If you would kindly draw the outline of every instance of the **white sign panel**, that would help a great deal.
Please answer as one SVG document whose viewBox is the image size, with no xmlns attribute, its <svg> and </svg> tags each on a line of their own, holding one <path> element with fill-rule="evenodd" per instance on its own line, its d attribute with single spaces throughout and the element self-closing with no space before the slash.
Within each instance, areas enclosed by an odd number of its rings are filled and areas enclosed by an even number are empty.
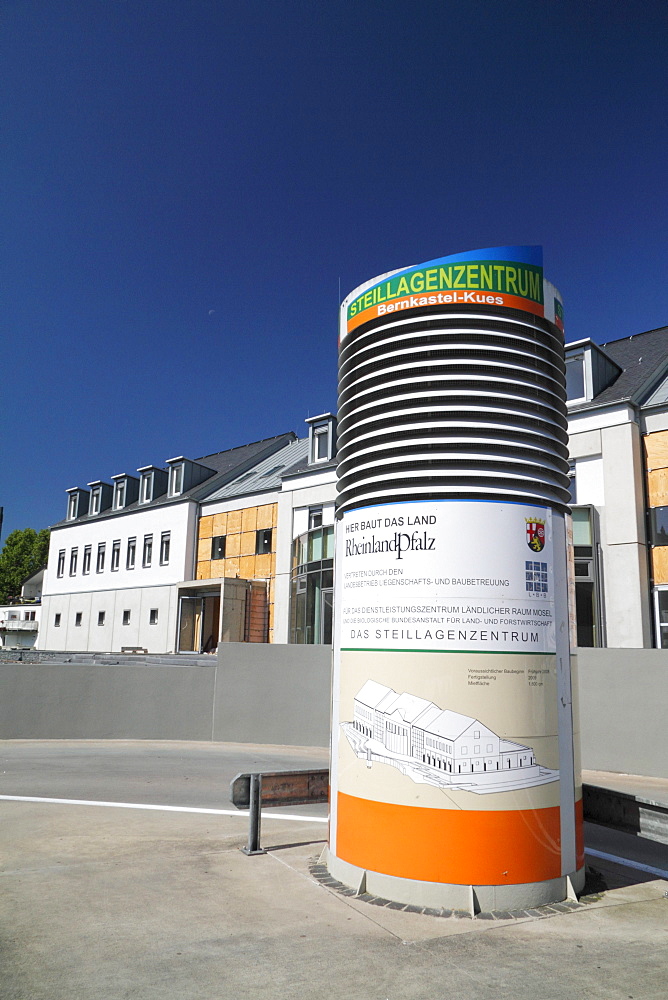
<svg viewBox="0 0 668 1000">
<path fill-rule="evenodd" d="M 518 504 L 466 501 L 446 501 L 385 504 L 345 513 L 337 527 L 337 558 L 342 574 L 342 589 L 339 595 L 341 649 L 554 653 L 555 647 L 552 513 L 545 507 Z"/>
</svg>

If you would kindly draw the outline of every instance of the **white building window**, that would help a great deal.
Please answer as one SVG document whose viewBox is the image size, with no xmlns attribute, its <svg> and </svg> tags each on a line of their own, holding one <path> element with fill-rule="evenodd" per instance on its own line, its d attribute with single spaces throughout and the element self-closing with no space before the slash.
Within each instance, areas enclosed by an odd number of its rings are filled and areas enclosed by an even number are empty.
<svg viewBox="0 0 668 1000">
<path fill-rule="evenodd" d="M 169 563 L 170 551 L 170 532 L 164 532 L 161 534 L 160 557 L 160 565 L 166 565 Z"/>
<path fill-rule="evenodd" d="M 572 401 L 586 398 L 585 383 L 585 364 L 584 353 L 566 359 L 566 381 L 567 397 L 568 401 Z"/>
<path fill-rule="evenodd" d="M 105 550 L 106 548 L 105 543 L 99 543 L 98 545 L 96 567 L 96 572 L 101 574 L 104 570 L 105 560 Z"/>
<path fill-rule="evenodd" d="M 98 614 L 98 623 L 97 621 L 98 626 L 104 626 L 105 624 L 105 619 L 106 615 L 105 611 L 99 611 Z"/>
<path fill-rule="evenodd" d="M 156 625 L 158 622 L 158 609 L 151 609 L 149 613 L 149 625 Z"/>
<path fill-rule="evenodd" d="M 82 612 L 76 612 L 75 617 L 75 627 L 81 627 L 82 623 Z"/>
<path fill-rule="evenodd" d="M 90 572 L 91 562 L 91 553 L 92 549 L 91 545 L 86 545 L 83 552 L 82 573 L 87 576 Z"/>
<path fill-rule="evenodd" d="M 153 538 L 152 534 L 144 535 L 143 553 L 142 564 L 144 568 L 150 568 L 152 561 L 152 554 Z"/>
<path fill-rule="evenodd" d="M 316 417 L 310 418 L 306 421 L 309 426 L 309 464 L 325 462 L 333 458 L 335 453 L 336 418 L 332 414 L 326 413 Z"/>
<path fill-rule="evenodd" d="M 68 506 L 68 510 L 67 519 L 70 520 L 76 519 L 78 513 L 78 509 L 79 497 L 78 493 L 73 493 L 69 495 Z"/>
<path fill-rule="evenodd" d="M 321 527 L 323 522 L 323 514 L 322 507 L 309 508 L 308 515 L 308 529 L 310 530 Z"/>
<path fill-rule="evenodd" d="M 131 610 L 125 609 L 127 610 L 123 610 L 122 617 L 122 624 L 125 626 L 130 624 L 131 614 Z"/>
<path fill-rule="evenodd" d="M 179 464 L 170 467 L 169 474 L 169 496 L 177 496 L 181 494 L 183 489 L 183 482 L 184 468 L 183 464 Z"/>
<path fill-rule="evenodd" d="M 126 570 L 132 570 L 135 568 L 136 552 L 136 537 L 129 538 L 127 543 L 126 566 Z"/>
<path fill-rule="evenodd" d="M 92 490 L 90 503 L 89 514 L 94 515 L 100 513 L 101 495 L 101 487 L 97 487 Z"/>
<path fill-rule="evenodd" d="M 54 627 L 60 627 L 61 625 L 61 613 L 56 613 L 54 616 Z"/>
<path fill-rule="evenodd" d="M 125 506 L 126 486 L 125 480 L 119 480 L 115 483 L 114 502 L 114 509 L 121 509 Z"/>
<path fill-rule="evenodd" d="M 140 503 L 147 503 L 152 500 L 153 486 L 153 472 L 146 472 L 142 474 L 140 484 Z"/>
<path fill-rule="evenodd" d="M 78 549 L 77 547 L 72 547 L 70 555 L 69 576 L 75 576 L 77 571 Z"/>
<path fill-rule="evenodd" d="M 57 573 L 57 577 L 61 579 L 64 575 L 65 559 L 65 549 L 59 551 L 58 558 Z"/>
<path fill-rule="evenodd" d="M 120 554 L 121 544 L 120 540 L 116 540 L 112 542 L 111 563 L 111 571 L 114 572 L 119 570 L 120 560 Z"/>
</svg>

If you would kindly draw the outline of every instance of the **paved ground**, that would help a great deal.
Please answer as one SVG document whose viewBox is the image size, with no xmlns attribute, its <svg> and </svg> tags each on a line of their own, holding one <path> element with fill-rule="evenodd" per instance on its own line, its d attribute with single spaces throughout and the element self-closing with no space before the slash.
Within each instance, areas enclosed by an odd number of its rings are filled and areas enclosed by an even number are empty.
<svg viewBox="0 0 668 1000">
<path fill-rule="evenodd" d="M 587 904 L 571 912 L 535 919 L 487 921 L 431 917 L 371 905 L 342 895 L 313 880 L 308 865 L 319 855 L 325 834 L 321 816 L 299 822 L 284 816 L 263 823 L 263 842 L 273 848 L 266 856 L 247 858 L 238 850 L 247 835 L 243 816 L 0 800 L 0 941 L 0 997 L 4 1000 L 216 1000 L 220 998 L 344 998 L 352 1000 L 429 1000 L 483 996 L 495 1000 L 658 1000 L 668 993 L 668 882 L 627 867 L 611 865 L 607 876 L 593 860 L 589 886 L 601 890 Z M 228 779 L 255 761 L 263 767 L 321 766 L 323 751 L 199 744 L 7 742 L 0 744 L 0 794 L 229 810 Z M 619 853 L 625 844 L 612 833 L 594 829 L 612 851 Z M 655 865 L 661 862 L 661 845 L 640 846 Z"/>
</svg>

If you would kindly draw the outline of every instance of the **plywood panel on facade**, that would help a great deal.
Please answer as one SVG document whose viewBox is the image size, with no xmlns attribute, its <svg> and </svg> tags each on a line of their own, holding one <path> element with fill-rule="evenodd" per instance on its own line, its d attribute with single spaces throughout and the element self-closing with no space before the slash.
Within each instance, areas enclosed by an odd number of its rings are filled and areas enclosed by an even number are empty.
<svg viewBox="0 0 668 1000">
<path fill-rule="evenodd" d="M 224 577 L 240 577 L 239 566 L 239 558 L 226 558 L 224 561 Z"/>
<path fill-rule="evenodd" d="M 668 431 L 659 431 L 644 436 L 647 465 L 648 470 L 668 468 Z"/>
<path fill-rule="evenodd" d="M 210 563 L 210 574 L 211 578 L 217 578 L 222 577 L 225 575 L 224 571 L 225 567 L 225 560 L 220 559 L 218 560 L 212 560 Z"/>
<path fill-rule="evenodd" d="M 210 538 L 199 538 L 197 558 L 198 563 L 211 558 L 211 539 Z"/>
<path fill-rule="evenodd" d="M 196 579 L 210 579 L 211 575 L 211 571 L 210 567 L 211 565 L 209 561 L 206 561 L 198 563 L 197 568 L 197 572 Z"/>
<path fill-rule="evenodd" d="M 239 551 L 242 556 L 246 556 L 255 555 L 256 539 L 256 531 L 243 532 L 240 537 L 240 547 Z"/>
<path fill-rule="evenodd" d="M 668 546 L 654 547 L 651 551 L 653 580 L 655 585 L 668 584 Z"/>
<path fill-rule="evenodd" d="M 239 560 L 239 573 L 242 579 L 252 579 L 255 575 L 255 561 L 256 557 L 253 555 L 242 555 Z"/>
<path fill-rule="evenodd" d="M 257 508 L 251 507 L 252 508 L 247 508 L 242 511 L 242 532 L 255 532 L 257 525 Z"/>
<path fill-rule="evenodd" d="M 272 573 L 272 555 L 269 553 L 265 554 L 257 555 L 255 562 L 255 578 L 268 578 Z"/>
<path fill-rule="evenodd" d="M 257 508 L 257 524 L 256 526 L 258 530 L 275 526 L 276 520 L 277 504 L 270 504 L 268 505 L 264 505 Z"/>
<path fill-rule="evenodd" d="M 240 534 L 230 534 L 228 533 L 226 537 L 226 547 L 225 551 L 227 557 L 237 557 L 240 552 L 240 542 L 241 538 Z"/>
<path fill-rule="evenodd" d="M 242 517 L 242 511 L 240 510 L 228 512 L 226 532 L 228 534 L 238 533 L 241 531 Z"/>
<path fill-rule="evenodd" d="M 668 504 L 668 468 L 664 468 L 648 472 L 648 502 L 650 507 L 664 506 Z"/>
<path fill-rule="evenodd" d="M 214 518 L 211 516 L 205 516 L 200 519 L 199 526 L 199 538 L 210 538 L 213 533 L 213 524 Z"/>
<path fill-rule="evenodd" d="M 225 535 L 227 533 L 228 515 L 227 513 L 220 513 L 213 516 L 213 528 L 212 532 L 213 536 Z"/>
</svg>

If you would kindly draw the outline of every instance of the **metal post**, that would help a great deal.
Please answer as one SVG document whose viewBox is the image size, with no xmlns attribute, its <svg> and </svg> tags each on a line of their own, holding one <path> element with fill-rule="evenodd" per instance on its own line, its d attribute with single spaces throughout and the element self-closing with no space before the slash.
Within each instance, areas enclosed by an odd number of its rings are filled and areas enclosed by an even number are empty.
<svg viewBox="0 0 668 1000">
<path fill-rule="evenodd" d="M 254 855 L 266 853 L 260 846 L 261 824 L 262 773 L 250 773 L 249 804 L 250 813 L 249 820 L 249 834 L 247 846 L 240 850 L 247 855 Z"/>
</svg>

